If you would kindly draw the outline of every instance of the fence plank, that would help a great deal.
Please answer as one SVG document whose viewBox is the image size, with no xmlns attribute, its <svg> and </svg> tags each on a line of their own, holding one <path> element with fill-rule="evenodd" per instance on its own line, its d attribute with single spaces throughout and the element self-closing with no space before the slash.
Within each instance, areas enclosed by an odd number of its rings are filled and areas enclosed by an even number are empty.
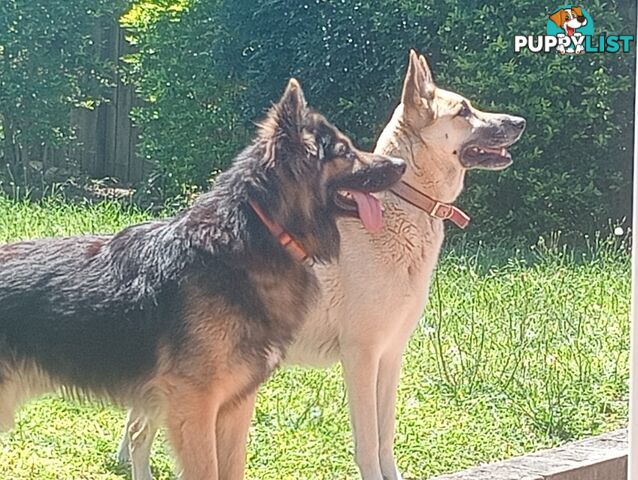
<svg viewBox="0 0 638 480">
<path fill-rule="evenodd" d="M 137 146 L 139 135 L 139 129 L 130 122 L 129 151 L 129 182 L 139 182 L 144 178 L 145 172 L 145 159 L 137 154 Z M 131 109 L 139 106 L 141 102 L 139 98 L 135 95 L 133 86 L 129 86 L 131 93 L 132 102 L 131 103 Z"/>
<path fill-rule="evenodd" d="M 143 179 L 146 170 L 144 159 L 135 154 L 139 132 L 130 119 L 130 114 L 133 107 L 141 101 L 136 97 L 133 85 L 124 85 L 118 72 L 115 80 L 115 86 L 109 93 L 107 101 L 90 110 L 83 108 L 76 109 L 72 115 L 72 123 L 77 131 L 78 146 L 69 152 L 72 162 L 78 165 L 92 177 L 113 177 L 123 183 L 135 183 Z M 111 19 L 105 19 L 103 24 L 97 27 L 94 35 L 95 44 L 101 56 L 119 64 L 121 56 L 132 52 L 132 47 L 126 42 L 125 31 Z"/>
</svg>

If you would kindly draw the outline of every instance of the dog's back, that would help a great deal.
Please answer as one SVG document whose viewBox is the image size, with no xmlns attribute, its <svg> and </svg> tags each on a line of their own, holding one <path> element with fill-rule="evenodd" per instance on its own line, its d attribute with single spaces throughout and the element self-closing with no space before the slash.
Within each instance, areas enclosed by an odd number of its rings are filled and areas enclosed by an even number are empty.
<svg viewBox="0 0 638 480">
<path fill-rule="evenodd" d="M 80 389 L 116 389 L 125 383 L 151 373 L 155 360 L 155 350 L 158 339 L 169 328 L 170 310 L 177 307 L 173 302 L 175 295 L 175 285 L 168 282 L 161 286 L 161 295 L 156 295 L 152 301 L 140 295 L 139 277 L 123 281 L 127 272 L 117 271 L 117 257 L 110 250 L 115 242 L 112 237 L 86 236 L 23 242 L 0 247 L 0 362 L 6 367 L 8 363 L 44 365 L 53 383 L 73 386 Z M 144 260 L 139 257 L 143 246 L 138 241 L 137 250 L 133 254 L 140 265 Z M 148 230 L 144 225 L 138 228 Z"/>
</svg>

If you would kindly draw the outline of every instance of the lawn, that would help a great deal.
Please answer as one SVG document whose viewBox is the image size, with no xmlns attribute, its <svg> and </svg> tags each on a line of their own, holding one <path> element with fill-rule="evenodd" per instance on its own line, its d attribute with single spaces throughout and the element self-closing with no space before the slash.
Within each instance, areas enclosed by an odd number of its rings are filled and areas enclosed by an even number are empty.
<svg viewBox="0 0 638 480">
<path fill-rule="evenodd" d="M 421 478 L 519 454 L 624 426 L 627 420 L 630 264 L 623 238 L 588 239 L 578 251 L 556 246 L 556 241 L 518 249 L 457 246 L 445 251 L 435 279 L 428 307 L 410 343 L 405 358 L 399 396 L 396 453 L 401 470 L 410 478 Z M 261 389 L 250 437 L 248 479 L 333 479 L 356 478 L 346 401 L 339 366 L 326 370 L 283 369 Z M 124 414 L 120 409 L 52 396 L 32 402 L 19 411 L 16 429 L 0 437 L 0 479 L 129 479 L 127 471 L 117 466 L 114 458 Z M 36 204 L 10 202 L 0 196 L 0 242 L 43 236 L 112 231 L 149 217 L 146 213 L 112 204 L 70 205 L 53 199 Z M 157 479 L 174 479 L 169 451 L 162 437 L 156 444 L 152 462 Z"/>
</svg>

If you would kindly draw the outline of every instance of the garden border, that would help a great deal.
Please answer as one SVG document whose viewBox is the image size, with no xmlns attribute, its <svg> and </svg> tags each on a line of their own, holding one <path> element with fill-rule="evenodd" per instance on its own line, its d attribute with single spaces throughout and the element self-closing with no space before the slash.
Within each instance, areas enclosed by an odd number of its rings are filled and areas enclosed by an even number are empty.
<svg viewBox="0 0 638 480">
<path fill-rule="evenodd" d="M 571 443 L 552 449 L 537 452 L 503 461 L 472 468 L 461 472 L 437 477 L 431 480 L 627 480 L 627 461 L 628 437 L 626 428 L 612 432 Z"/>
</svg>

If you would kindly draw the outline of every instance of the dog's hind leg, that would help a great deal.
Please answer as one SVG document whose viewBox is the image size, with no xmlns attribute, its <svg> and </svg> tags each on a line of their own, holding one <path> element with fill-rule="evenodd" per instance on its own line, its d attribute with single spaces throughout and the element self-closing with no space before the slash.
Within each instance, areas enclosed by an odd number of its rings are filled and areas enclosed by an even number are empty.
<svg viewBox="0 0 638 480">
<path fill-rule="evenodd" d="M 379 456 L 382 473 L 385 480 L 401 480 L 402 477 L 397 467 L 393 452 L 395 428 L 396 404 L 397 390 L 400 377 L 403 345 L 395 351 L 385 352 L 380 361 L 377 385 L 377 413 L 379 425 Z"/>
<path fill-rule="evenodd" d="M 166 417 L 167 437 L 173 448 L 180 466 L 182 480 L 219 480 L 218 469 L 216 437 L 216 421 L 219 409 L 219 400 L 213 397 L 210 393 L 180 385 L 175 393 L 168 398 Z"/>
<path fill-rule="evenodd" d="M 356 345 L 348 349 L 348 354 L 342 360 L 355 443 L 355 459 L 363 480 L 383 480 L 379 459 L 379 444 L 377 415 L 372 412 L 377 412 L 377 387 L 379 357 L 377 353 L 370 351 L 364 346 Z"/>
<path fill-rule="evenodd" d="M 131 462 L 133 480 L 151 480 L 153 479 L 150 467 L 150 456 L 152 444 L 158 428 L 158 425 L 153 416 L 145 416 L 139 410 L 132 409 L 128 413 L 125 429 L 118 453 L 118 457 L 120 463 Z"/>
<path fill-rule="evenodd" d="M 246 457 L 246 449 L 247 439 L 255 403 L 256 392 L 253 392 L 236 403 L 232 401 L 223 406 L 218 415 L 217 430 L 219 471 L 220 479 L 227 480 L 243 480 Z"/>
<path fill-rule="evenodd" d="M 127 412 L 127 416 L 124 428 L 121 437 L 117 452 L 117 460 L 119 465 L 125 465 L 131 462 L 129 436 L 128 434 L 131 423 L 135 420 L 135 414 L 132 409 Z"/>
<path fill-rule="evenodd" d="M 53 382 L 39 369 L 34 366 L 23 365 L 2 377 L 0 381 L 0 432 L 11 430 L 15 424 L 15 414 L 22 404 L 28 400 L 49 391 L 53 390 Z"/>
<path fill-rule="evenodd" d="M 10 431 L 15 426 L 15 413 L 20 403 L 17 395 L 15 389 L 10 386 L 4 385 L 0 385 L 0 432 Z"/>
</svg>

